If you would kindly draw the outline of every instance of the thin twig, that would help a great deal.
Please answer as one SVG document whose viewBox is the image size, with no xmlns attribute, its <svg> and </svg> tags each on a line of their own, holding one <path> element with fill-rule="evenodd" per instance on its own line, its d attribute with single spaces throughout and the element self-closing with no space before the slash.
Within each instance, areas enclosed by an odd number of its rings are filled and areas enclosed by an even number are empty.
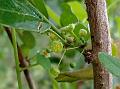
<svg viewBox="0 0 120 89">
<path fill-rule="evenodd" d="M 58 64 L 58 69 L 59 67 L 59 66 L 66 52 L 66 49 L 65 49 L 62 55 Z"/>
<path fill-rule="evenodd" d="M 40 64 L 35 63 L 37 64 L 33 64 L 27 67 L 21 68 L 20 72 L 21 71 L 25 71 L 24 70 L 32 68 Z"/>
<path fill-rule="evenodd" d="M 12 31 L 12 39 L 14 52 L 15 61 L 16 67 L 16 71 L 18 84 L 19 89 L 22 89 L 22 87 L 21 74 L 19 64 L 18 53 L 16 39 L 16 32 L 14 28 Z"/>
<path fill-rule="evenodd" d="M 24 74 L 30 89 L 36 89 L 35 85 L 30 74 L 29 70 L 27 68 L 25 71 L 24 69 Z M 19 61 L 22 68 L 29 66 L 28 65 L 28 63 L 23 56 L 21 49 L 17 43 L 18 55 Z M 9 38 L 12 44 L 13 44 L 12 41 L 12 37 L 11 33 L 10 28 L 6 27 L 4 27 L 6 32 L 7 32 Z"/>
</svg>

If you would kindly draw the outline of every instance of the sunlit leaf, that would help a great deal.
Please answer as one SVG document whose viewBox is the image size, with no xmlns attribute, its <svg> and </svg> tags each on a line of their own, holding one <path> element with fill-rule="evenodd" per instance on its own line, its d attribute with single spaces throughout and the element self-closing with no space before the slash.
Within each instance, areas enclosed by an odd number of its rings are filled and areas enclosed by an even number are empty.
<svg viewBox="0 0 120 89">
<path fill-rule="evenodd" d="M 47 5 L 46 4 L 47 11 L 50 18 L 56 23 L 58 23 L 56 24 L 60 26 L 60 17 Z"/>
<path fill-rule="evenodd" d="M 112 43 L 112 56 L 118 56 L 118 50 L 117 46 L 113 41 Z"/>
<path fill-rule="evenodd" d="M 73 12 L 77 17 L 80 21 L 85 21 L 83 20 L 87 19 L 87 15 L 86 11 L 84 7 L 80 2 L 76 1 L 71 1 L 67 3 L 70 5 L 70 6 Z"/>
<path fill-rule="evenodd" d="M 57 81 L 54 79 L 52 79 L 52 81 L 53 89 L 59 89 L 59 85 Z"/>
</svg>

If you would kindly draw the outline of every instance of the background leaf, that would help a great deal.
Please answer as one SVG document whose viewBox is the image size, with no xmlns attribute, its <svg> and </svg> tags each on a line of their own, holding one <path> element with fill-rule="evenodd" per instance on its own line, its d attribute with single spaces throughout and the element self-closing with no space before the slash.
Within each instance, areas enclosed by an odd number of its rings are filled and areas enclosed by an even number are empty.
<svg viewBox="0 0 120 89">
<path fill-rule="evenodd" d="M 120 77 L 120 60 L 107 54 L 108 53 L 100 52 L 98 56 L 98 57 L 100 61 L 108 71 L 112 73 L 114 75 L 118 77 Z"/>
<path fill-rule="evenodd" d="M 71 10 L 70 6 L 68 4 L 64 3 L 62 6 L 64 10 L 60 17 L 60 22 L 62 26 L 66 26 L 72 23 L 76 23 L 78 20 L 76 16 L 75 16 Z"/>
<path fill-rule="evenodd" d="M 70 5 L 70 6 L 73 12 L 77 17 L 80 21 L 83 21 L 87 19 L 87 15 L 86 11 L 84 7 L 80 2 L 76 1 L 71 1 L 67 3 Z"/>
<path fill-rule="evenodd" d="M 112 42 L 112 56 L 118 56 L 118 48 L 116 44 L 114 43 L 116 42 Z"/>
<path fill-rule="evenodd" d="M 21 35 L 20 33 L 19 35 L 22 41 L 24 46 L 28 48 L 33 48 L 34 47 L 36 42 L 35 43 L 35 39 L 32 33 L 28 31 L 23 31 Z"/>
<path fill-rule="evenodd" d="M 49 16 L 56 24 L 60 26 L 60 17 L 47 5 L 46 4 L 47 11 Z"/>
<path fill-rule="evenodd" d="M 117 26 L 117 33 L 119 36 L 120 38 L 120 17 L 116 17 L 115 19 Z"/>
<path fill-rule="evenodd" d="M 37 54 L 34 58 L 33 60 L 37 61 L 36 62 L 36 64 L 40 64 L 42 67 L 48 71 L 49 71 L 51 67 L 51 63 L 49 59 L 40 54 Z"/>
</svg>

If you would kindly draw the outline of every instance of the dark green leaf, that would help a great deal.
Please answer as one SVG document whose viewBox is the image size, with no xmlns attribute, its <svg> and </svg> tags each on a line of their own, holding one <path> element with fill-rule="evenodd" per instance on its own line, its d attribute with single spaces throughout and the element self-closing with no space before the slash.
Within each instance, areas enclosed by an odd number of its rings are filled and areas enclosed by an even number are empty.
<svg viewBox="0 0 120 89">
<path fill-rule="evenodd" d="M 44 0 L 29 0 L 32 4 L 34 6 L 47 18 L 48 18 L 48 14 L 44 3 Z"/>
<path fill-rule="evenodd" d="M 43 22 L 42 18 L 40 14 L 40 12 L 38 12 L 38 10 L 33 7 L 28 1 L 24 0 L 0 0 L 0 24 L 7 26 L 16 28 L 21 29 L 37 31 L 37 30 L 41 28 L 38 28 L 40 24 L 40 22 L 44 23 L 45 24 L 42 24 L 42 28 L 47 29 L 50 27 L 48 24 Z"/>
<path fill-rule="evenodd" d="M 106 54 L 108 53 L 100 52 L 98 56 L 100 61 L 108 71 L 112 73 L 114 75 L 120 77 L 120 60 L 114 57 L 111 57 L 113 56 Z"/>
<path fill-rule="evenodd" d="M 66 4 L 61 5 L 63 6 L 64 10 L 60 17 L 60 22 L 62 26 L 66 26 L 72 23 L 76 23 L 78 21 L 77 17 L 73 14 L 71 9 L 69 5 L 67 4 Z"/>
<path fill-rule="evenodd" d="M 76 52 L 76 50 L 67 50 L 65 54 L 67 57 L 72 58 L 75 56 Z"/>
<path fill-rule="evenodd" d="M 51 63 L 49 59 L 40 54 L 38 54 L 34 57 L 36 58 L 32 60 L 36 60 L 37 64 L 39 64 L 48 71 L 49 71 L 51 67 Z"/>
</svg>

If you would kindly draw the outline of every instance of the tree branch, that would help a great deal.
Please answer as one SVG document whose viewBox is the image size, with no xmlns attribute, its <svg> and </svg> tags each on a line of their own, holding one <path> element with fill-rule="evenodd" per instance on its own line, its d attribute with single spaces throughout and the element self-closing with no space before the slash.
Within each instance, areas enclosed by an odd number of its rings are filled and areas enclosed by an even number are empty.
<svg viewBox="0 0 120 89">
<path fill-rule="evenodd" d="M 86 2 L 87 11 L 88 15 L 88 19 L 90 27 L 91 34 L 92 46 L 92 51 L 93 61 L 92 65 L 93 64 L 94 80 L 94 89 L 112 89 L 112 78 L 110 74 L 105 70 L 99 61 L 98 56 L 98 52 L 108 52 L 106 53 L 111 54 L 111 42 L 109 30 L 108 18 L 107 13 L 106 4 L 106 0 L 85 0 Z"/>
<path fill-rule="evenodd" d="M 23 68 L 28 66 L 29 64 L 28 63 L 23 56 L 21 49 L 18 45 L 17 43 L 18 52 L 18 56 L 20 64 L 20 68 L 21 66 Z M 26 69 L 25 71 L 24 69 L 24 74 L 30 89 L 36 89 L 35 85 L 31 77 L 30 73 L 28 69 Z M 6 27 L 4 27 L 6 32 L 7 32 L 9 38 L 12 44 L 13 44 L 12 41 L 12 37 L 11 33 L 10 28 Z"/>
</svg>

